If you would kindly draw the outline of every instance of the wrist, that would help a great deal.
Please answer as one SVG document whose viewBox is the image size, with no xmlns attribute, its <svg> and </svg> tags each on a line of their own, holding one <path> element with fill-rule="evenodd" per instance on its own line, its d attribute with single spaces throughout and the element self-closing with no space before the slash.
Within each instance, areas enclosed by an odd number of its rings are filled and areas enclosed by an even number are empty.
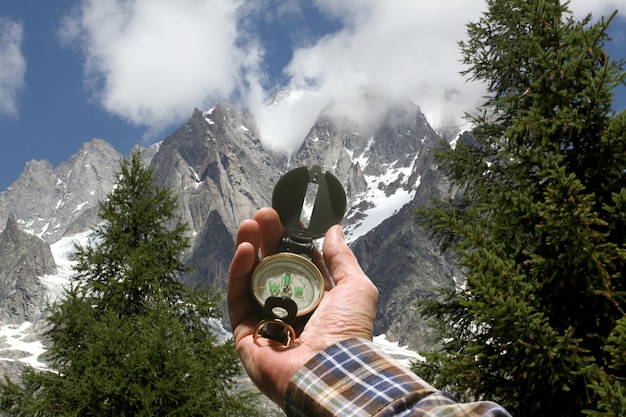
<svg viewBox="0 0 626 417">
<path fill-rule="evenodd" d="M 285 400 L 289 384 L 302 365 L 308 362 L 314 358 L 318 352 L 311 349 L 301 342 L 297 342 L 288 347 L 280 346 L 273 341 L 263 348 L 273 350 L 266 353 L 274 357 L 273 366 L 264 366 L 256 370 L 260 373 L 255 376 L 251 376 L 253 380 L 257 381 L 257 385 L 263 393 L 282 408 L 285 409 Z"/>
</svg>

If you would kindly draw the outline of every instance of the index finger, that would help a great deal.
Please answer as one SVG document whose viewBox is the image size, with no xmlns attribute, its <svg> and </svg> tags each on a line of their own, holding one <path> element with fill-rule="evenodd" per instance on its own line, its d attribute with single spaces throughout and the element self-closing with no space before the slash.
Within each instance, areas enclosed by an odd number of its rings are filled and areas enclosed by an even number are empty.
<svg viewBox="0 0 626 417">
<path fill-rule="evenodd" d="M 227 294 L 227 300 L 231 325 L 234 332 L 247 316 L 253 314 L 253 307 L 249 298 L 250 290 L 250 275 L 254 267 L 258 260 L 257 255 L 260 242 L 260 231 L 259 226 L 255 220 L 244 220 L 240 225 L 237 232 L 237 246 L 230 265 L 228 273 Z"/>
<path fill-rule="evenodd" d="M 244 242 L 237 247 L 229 271 L 229 275 L 227 287 L 227 300 L 231 325 L 234 331 L 238 325 L 242 323 L 246 316 L 252 314 L 252 307 L 249 296 L 250 290 L 250 273 L 256 262 L 256 252 L 253 246 L 248 242 Z"/>
</svg>

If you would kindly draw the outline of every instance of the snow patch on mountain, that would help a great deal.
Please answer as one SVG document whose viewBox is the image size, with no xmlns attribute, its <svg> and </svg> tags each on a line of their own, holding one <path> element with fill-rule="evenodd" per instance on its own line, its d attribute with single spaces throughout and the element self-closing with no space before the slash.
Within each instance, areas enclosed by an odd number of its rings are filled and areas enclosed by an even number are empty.
<svg viewBox="0 0 626 417">
<path fill-rule="evenodd" d="M 411 350 L 404 346 L 400 346 L 398 342 L 392 342 L 387 339 L 386 335 L 375 336 L 373 340 L 374 344 L 389 356 L 407 368 L 409 368 L 413 362 L 424 362 L 426 359 L 418 353 Z"/>
<path fill-rule="evenodd" d="M 48 366 L 38 359 L 46 350 L 41 341 L 37 339 L 36 332 L 33 328 L 34 324 L 27 321 L 20 324 L 9 324 L 0 326 L 0 361 L 15 362 L 20 362 L 38 369 L 44 369 Z M 62 297 L 66 288 L 70 285 L 71 277 L 74 273 L 72 255 L 75 251 L 75 245 L 84 246 L 88 244 L 91 230 L 71 237 L 65 237 L 50 246 L 57 268 L 57 273 L 53 275 L 45 275 L 38 278 L 46 286 L 48 301 L 53 304 Z"/>
<path fill-rule="evenodd" d="M 212 115 L 215 109 L 215 106 L 211 108 L 203 113 L 203 115 L 205 119 L 209 125 L 214 125 L 215 123 L 211 118 Z"/>
<path fill-rule="evenodd" d="M 51 303 L 55 302 L 61 298 L 65 290 L 70 284 L 72 275 L 74 274 L 74 261 L 72 261 L 72 256 L 75 251 L 76 245 L 83 247 L 87 246 L 92 232 L 88 231 L 69 237 L 65 237 L 50 245 L 51 251 L 57 266 L 57 273 L 53 275 L 45 275 L 39 279 L 47 288 L 48 296 Z"/>
<path fill-rule="evenodd" d="M 38 357 L 46 351 L 40 340 L 33 340 L 32 332 L 27 331 L 32 327 L 33 323 L 29 322 L 25 322 L 17 325 L 13 324 L 0 326 L 0 361 L 15 362 L 21 362 L 37 369 L 44 369 L 47 367 L 45 363 L 39 361 Z"/>
<path fill-rule="evenodd" d="M 350 244 L 379 225 L 385 220 L 395 214 L 405 205 L 412 201 L 420 184 L 421 177 L 413 184 L 407 184 L 419 155 L 419 151 L 408 167 L 396 167 L 398 160 L 385 167 L 385 172 L 382 176 L 372 175 L 364 175 L 369 188 L 353 204 L 354 209 L 349 213 L 349 217 L 360 220 L 351 223 L 345 229 L 346 240 Z M 390 189 L 390 185 L 400 179 L 404 179 L 401 185 L 396 188 L 393 194 L 387 195 L 385 190 Z M 360 155 L 359 160 L 364 161 L 364 157 Z"/>
</svg>

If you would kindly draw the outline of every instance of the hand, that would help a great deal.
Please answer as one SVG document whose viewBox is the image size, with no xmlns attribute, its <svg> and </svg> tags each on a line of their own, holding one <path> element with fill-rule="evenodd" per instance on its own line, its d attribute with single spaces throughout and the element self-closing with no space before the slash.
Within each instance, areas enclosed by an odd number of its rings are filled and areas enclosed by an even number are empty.
<svg viewBox="0 0 626 417">
<path fill-rule="evenodd" d="M 316 251 L 313 260 L 325 277 L 325 292 L 321 303 L 302 330 L 294 343 L 287 347 L 275 341 L 261 337 L 254 339 L 253 335 L 260 318 L 252 304 L 250 283 L 252 271 L 258 262 L 257 253 L 260 248 L 263 257 L 277 253 L 283 233 L 278 215 L 273 209 L 263 208 L 256 213 L 254 220 L 245 220 L 240 224 L 237 234 L 237 247 L 229 269 L 227 298 L 236 349 L 248 374 L 260 390 L 276 403 L 284 407 L 284 400 L 289 382 L 298 369 L 320 352 L 335 343 L 357 337 L 372 339 L 378 294 L 377 289 L 361 269 L 354 255 L 346 244 L 340 226 L 336 225 L 329 229 L 324 240 L 322 254 Z M 332 289 L 328 272 L 337 285 Z"/>
</svg>

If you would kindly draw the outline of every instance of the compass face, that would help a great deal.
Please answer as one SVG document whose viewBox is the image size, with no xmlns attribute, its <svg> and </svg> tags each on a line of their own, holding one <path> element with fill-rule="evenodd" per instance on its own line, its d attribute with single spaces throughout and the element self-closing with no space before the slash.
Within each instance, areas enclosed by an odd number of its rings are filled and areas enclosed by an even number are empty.
<svg viewBox="0 0 626 417">
<path fill-rule="evenodd" d="M 291 253 L 279 253 L 265 258 L 254 271 L 252 281 L 252 291 L 258 303 L 263 306 L 267 298 L 271 296 L 283 296 L 288 297 L 296 303 L 298 308 L 297 317 L 302 316 L 310 313 L 317 307 L 322 298 L 324 286 L 323 278 L 320 272 L 312 262 L 302 256 Z"/>
</svg>

